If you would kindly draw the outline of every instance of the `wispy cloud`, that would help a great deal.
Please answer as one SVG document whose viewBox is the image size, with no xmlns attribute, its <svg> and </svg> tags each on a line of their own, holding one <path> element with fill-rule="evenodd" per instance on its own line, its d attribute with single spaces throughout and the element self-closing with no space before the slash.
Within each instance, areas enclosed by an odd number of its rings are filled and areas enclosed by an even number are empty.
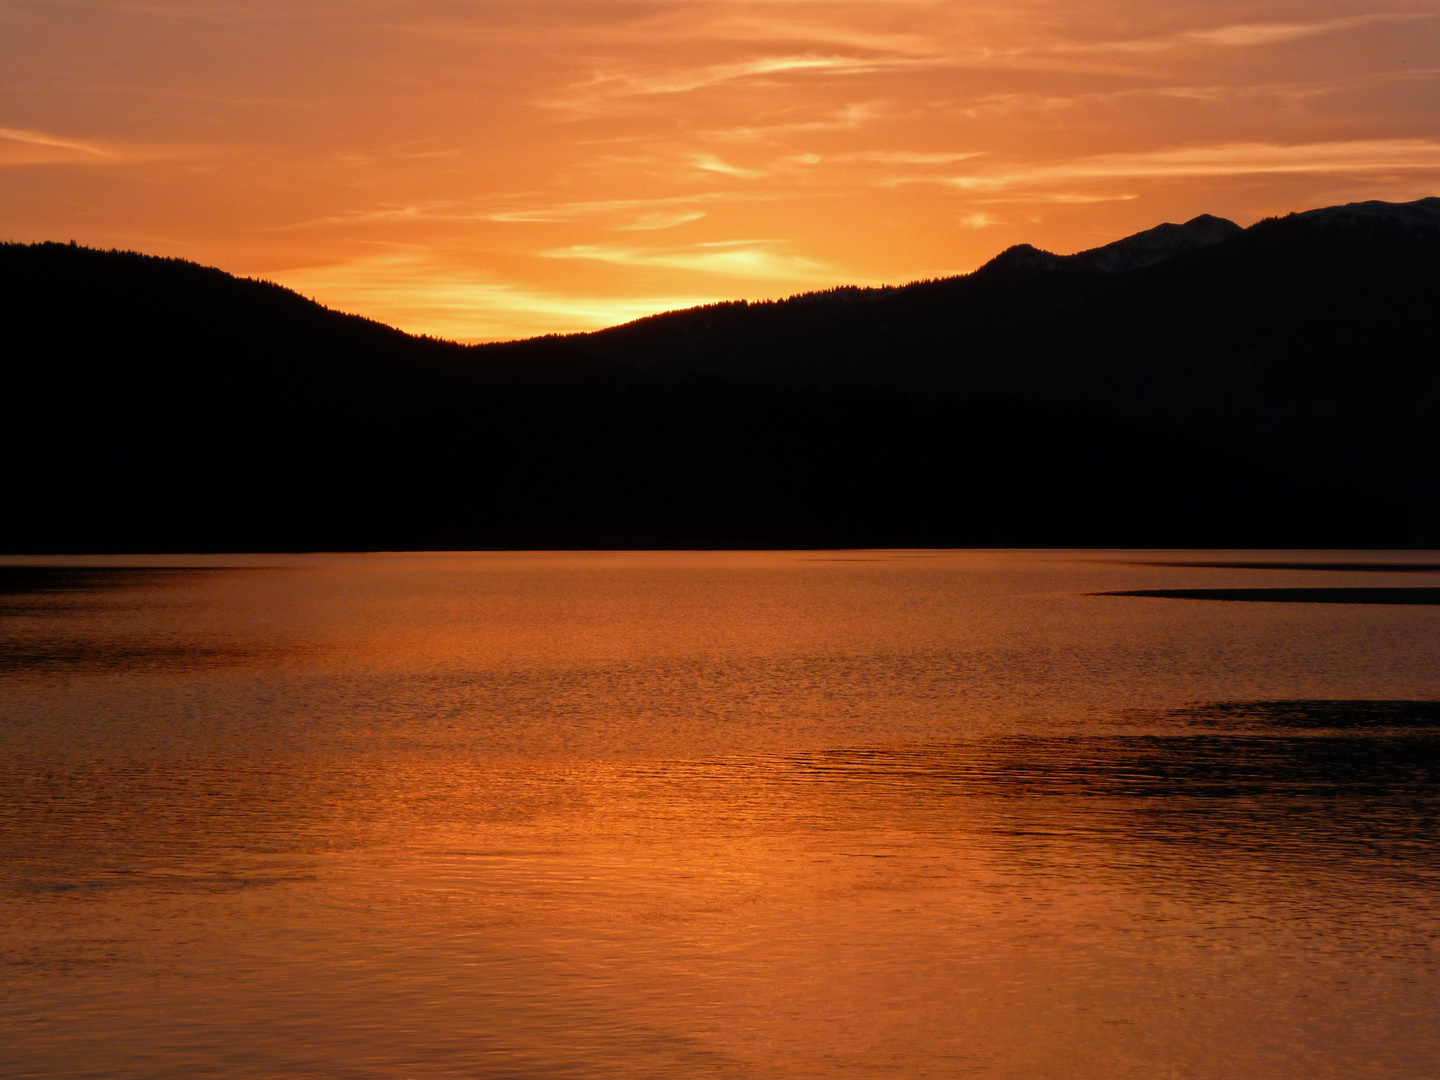
<svg viewBox="0 0 1440 1080">
<path fill-rule="evenodd" d="M 97 143 L 71 139 L 43 132 L 0 127 L 0 165 L 20 165 L 69 163 L 88 164 L 113 164 L 125 160 L 120 153 Z"/>
<path fill-rule="evenodd" d="M 137 15 L 227 23 L 254 21 L 258 19 L 275 19 L 303 17 L 302 13 L 285 10 L 285 5 L 275 5 L 247 0 L 157 0 L 122 0 L 114 5 L 118 10 Z"/>
<path fill-rule="evenodd" d="M 776 241 L 738 240 L 704 243 L 683 247 L 659 248 L 639 248 L 614 245 L 574 245 L 542 252 L 546 258 L 596 261 L 631 267 L 664 268 L 773 281 L 814 281 L 834 277 L 833 272 L 822 263 L 804 257 L 785 254 L 776 250 Z"/>
<path fill-rule="evenodd" d="M 1269 143 L 1232 143 L 1100 155 L 1025 167 L 1000 168 L 963 175 L 919 174 L 882 180 L 884 186 L 939 182 L 961 190 L 982 192 L 1006 189 L 1043 188 L 1089 181 L 1190 179 L 1285 174 L 1357 175 L 1440 170 L 1440 142 L 1423 139 L 1391 139 L 1282 145 Z"/>
<path fill-rule="evenodd" d="M 588 87 L 603 90 L 614 96 L 665 95 L 681 94 L 740 80 L 798 73 L 853 74 L 873 71 L 892 60 L 835 55 L 791 55 L 787 56 L 764 56 L 737 62 L 649 74 L 633 73 L 597 74 Z"/>
<path fill-rule="evenodd" d="M 1246 48 L 1293 42 L 1301 39 L 1352 30 L 1362 26 L 1397 19 L 1395 14 L 1371 14 L 1327 21 L 1303 23 L 1239 23 L 1213 29 L 1192 31 L 1180 37 L 1183 42 L 1209 46 Z"/>
<path fill-rule="evenodd" d="M 682 217 L 686 220 L 696 220 L 705 213 L 695 208 L 704 204 L 742 201 L 744 196 L 734 192 L 711 191 L 684 195 L 649 198 L 596 200 L 549 203 L 536 199 L 523 206 L 479 212 L 478 217 L 498 223 L 553 223 L 572 222 L 625 216 L 634 228 L 637 222 Z"/>
<path fill-rule="evenodd" d="M 628 100 L 687 94 L 738 82 L 789 77 L 847 77 L 947 69 L 1050 69 L 1060 58 L 1107 54 L 1162 54 L 1184 49 L 1256 48 L 1351 31 L 1373 24 L 1428 17 L 1413 13 L 1376 13 L 1319 21 L 1235 23 L 1152 36 L 1081 41 L 1045 40 L 1043 36 L 985 44 L 985 39 L 949 33 L 897 33 L 847 29 L 830 16 L 806 21 L 743 18 L 718 22 L 730 39 L 782 46 L 787 43 L 807 45 L 812 51 L 770 53 L 725 62 L 646 70 L 616 67 L 602 68 L 542 103 L 557 109 L 589 114 L 618 106 Z M 689 37 L 699 40 L 713 24 L 702 20 L 690 27 Z M 838 46 L 842 51 L 818 51 Z"/>
<path fill-rule="evenodd" d="M 481 217 L 474 209 L 454 201 L 439 200 L 416 203 L 401 203 L 339 212 L 273 227 L 273 231 L 289 231 L 328 227 L 347 227 L 371 224 L 407 224 L 420 222 L 477 220 Z"/>
<path fill-rule="evenodd" d="M 1134 191 L 1094 191 L 1086 192 L 1067 190 L 1031 191 L 1016 194 L 991 193 L 981 197 L 973 197 L 966 201 L 975 205 L 994 206 L 1086 206 L 1110 203 L 1135 201 L 1141 197 Z"/>
<path fill-rule="evenodd" d="M 415 203 L 399 203 L 342 212 L 303 220 L 276 227 L 279 232 L 329 227 L 346 228 L 370 225 L 408 225 L 418 223 L 446 223 L 557 224 L 609 218 L 626 218 L 622 227 L 639 229 L 668 227 L 704 217 L 704 211 L 693 209 L 697 204 L 737 201 L 742 197 L 733 193 L 721 191 L 652 198 L 547 202 L 537 196 L 520 204 L 518 197 L 505 209 L 451 200 L 437 200 Z"/>
<path fill-rule="evenodd" d="M 629 223 L 614 227 L 620 231 L 653 231 L 669 229 L 702 219 L 706 216 L 705 211 L 695 210 L 686 211 L 653 211 L 642 214 Z"/>
<path fill-rule="evenodd" d="M 884 116 L 886 105 L 882 100 L 848 104 L 814 119 L 777 121 L 768 123 L 748 124 L 725 128 L 703 130 L 697 133 L 698 137 L 714 141 L 751 142 L 774 139 L 800 134 L 853 131 Z"/>
<path fill-rule="evenodd" d="M 200 153 L 198 149 L 123 143 L 107 140 L 83 140 L 37 130 L 0 127 L 0 167 L 42 165 L 114 166 L 193 157 Z"/>
<path fill-rule="evenodd" d="M 736 166 L 729 163 L 712 154 L 696 154 L 691 156 L 690 161 L 693 167 L 703 172 L 715 173 L 727 176 L 742 178 L 757 178 L 765 174 L 760 171 Z"/>
<path fill-rule="evenodd" d="M 941 151 L 937 152 L 896 150 L 898 151 L 867 151 L 836 156 L 836 160 L 862 161 L 885 164 L 944 165 L 977 158 L 984 155 L 978 151 Z"/>
<path fill-rule="evenodd" d="M 562 93 L 543 99 L 541 105 L 580 116 L 590 116 L 612 110 L 629 102 L 651 98 L 689 94 L 738 82 L 804 76 L 854 77 L 886 71 L 957 62 L 953 58 L 896 56 L 882 57 L 803 54 L 762 56 L 734 62 L 653 71 L 619 70 L 597 71 L 590 79 L 573 84 Z"/>
<path fill-rule="evenodd" d="M 936 52 L 936 37 L 923 25 L 908 30 L 874 29 L 849 21 L 832 4 L 829 10 L 807 19 L 796 17 L 796 9 L 784 15 L 751 7 L 738 10 L 722 7 L 710 16 L 683 28 L 687 36 L 703 36 L 706 40 L 802 44 L 812 48 L 820 46 L 843 48 L 878 55 L 928 55 Z M 857 14 L 856 8 L 865 6 L 888 15 L 897 6 L 893 1 L 885 5 L 848 5 L 850 14 Z"/>
<path fill-rule="evenodd" d="M 1287 43 L 1320 36 L 1348 32 L 1368 25 L 1420 18 L 1416 14 L 1382 12 L 1336 19 L 1302 22 L 1237 23 L 1148 37 L 1108 39 L 1088 42 L 1057 42 L 1046 47 L 1045 51 L 1062 54 L 1115 52 L 1140 54 L 1168 52 L 1194 47 L 1247 49 Z"/>
</svg>

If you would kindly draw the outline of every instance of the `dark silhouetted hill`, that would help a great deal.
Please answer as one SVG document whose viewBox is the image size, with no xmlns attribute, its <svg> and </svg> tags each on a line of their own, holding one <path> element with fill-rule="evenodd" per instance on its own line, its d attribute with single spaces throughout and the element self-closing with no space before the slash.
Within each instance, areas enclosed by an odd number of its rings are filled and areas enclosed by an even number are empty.
<svg viewBox="0 0 1440 1080">
<path fill-rule="evenodd" d="M 1349 488 L 1405 510 L 1415 542 L 1440 543 L 1440 305 L 1440 198 L 1407 204 L 1361 203 L 1270 219 L 1243 230 L 1214 217 L 1163 227 L 1078 256 L 1058 257 L 1027 246 L 1012 248 L 972 275 L 888 289 L 842 289 L 775 303 L 726 305 L 659 316 L 592 335 L 492 346 L 490 353 L 539 361 L 580 355 L 674 379 L 704 375 L 758 385 L 873 388 L 913 395 L 990 396 L 1164 429 L 1305 483 Z"/>
<path fill-rule="evenodd" d="M 1166 223 L 1101 247 L 1066 256 L 1056 255 L 1023 243 L 1008 249 L 980 269 L 989 273 L 1042 270 L 1059 271 L 1079 269 L 1115 273 L 1138 269 L 1167 261 L 1178 255 L 1217 244 L 1244 231 L 1236 223 L 1210 215 L 1201 215 L 1182 225 Z"/>
<path fill-rule="evenodd" d="M 289 291 L 178 261 L 59 245 L 0 245 L 0 302 L 5 320 L 3 453 L 9 468 L 0 546 L 9 551 L 234 550 L 519 547 L 856 546 L 1382 546 L 1434 536 L 1436 200 L 1400 208 L 1366 204 L 1262 223 L 1242 232 L 1216 218 L 1161 228 L 1078 256 L 996 262 L 967 277 L 884 290 L 837 290 L 772 304 L 722 305 L 652 318 L 597 334 L 470 348 L 416 337 L 322 308 Z"/>
</svg>

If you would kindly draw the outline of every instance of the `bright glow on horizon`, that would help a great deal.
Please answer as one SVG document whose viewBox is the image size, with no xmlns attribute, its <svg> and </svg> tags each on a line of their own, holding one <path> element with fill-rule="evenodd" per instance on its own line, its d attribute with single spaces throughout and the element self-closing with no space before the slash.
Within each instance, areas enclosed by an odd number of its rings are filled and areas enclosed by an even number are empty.
<svg viewBox="0 0 1440 1080">
<path fill-rule="evenodd" d="M 1432 0 L 1282 2 L 1278 0 L 1021 0 L 981 7 L 929 0 L 346 0 L 0 0 L 0 238 L 69 240 L 178 256 L 290 285 L 330 305 L 422 332 L 471 341 L 588 329 L 698 302 L 769 298 L 832 285 L 896 283 L 970 270 L 1014 242 L 1069 252 L 1208 211 L 1248 223 L 1262 216 L 1362 198 L 1410 199 L 1440 192 L 1440 14 Z"/>
</svg>

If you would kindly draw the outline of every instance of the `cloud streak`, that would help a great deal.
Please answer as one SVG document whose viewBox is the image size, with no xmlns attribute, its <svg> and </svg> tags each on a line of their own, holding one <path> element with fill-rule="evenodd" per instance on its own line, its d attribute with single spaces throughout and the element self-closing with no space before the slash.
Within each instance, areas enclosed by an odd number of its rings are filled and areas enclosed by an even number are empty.
<svg viewBox="0 0 1440 1080">
<path fill-rule="evenodd" d="M 937 182 L 969 192 L 1072 184 L 1085 181 L 1198 179 L 1266 175 L 1348 175 L 1440 170 L 1440 141 L 1421 139 L 1391 139 L 1285 145 L 1266 143 L 1234 143 L 1099 155 L 1031 167 L 938 178 L 931 176 L 890 179 L 887 183 Z"/>
<path fill-rule="evenodd" d="M 614 227 L 619 231 L 655 231 L 669 229 L 703 219 L 706 215 L 704 211 L 696 210 L 667 212 L 663 211 L 653 211 L 642 214 L 629 223 Z"/>
<path fill-rule="evenodd" d="M 834 271 L 816 260 L 777 252 L 775 241 L 738 240 L 703 243 L 689 246 L 659 249 L 626 247 L 615 245 L 575 245 L 543 252 L 544 258 L 596 261 L 626 267 L 671 269 L 772 281 L 821 281 L 833 276 Z"/>
<path fill-rule="evenodd" d="M 1060 42 L 1048 46 L 1045 51 L 1056 53 L 1100 53 L 1111 52 L 1140 54 L 1170 52 L 1188 48 L 1227 49 L 1250 49 L 1296 42 L 1304 39 L 1346 32 L 1375 24 L 1417 18 L 1414 14 L 1373 13 L 1365 15 L 1311 22 L 1236 23 L 1151 37 L 1127 38 L 1086 42 Z"/>
<path fill-rule="evenodd" d="M 158 161 L 172 161 L 200 156 L 200 150 L 173 146 L 155 146 L 104 140 L 82 140 L 38 130 L 0 127 L 0 167 L 51 165 L 100 166 L 119 166 Z"/>
<path fill-rule="evenodd" d="M 125 160 L 123 155 L 99 144 L 66 138 L 43 132 L 0 127 L 0 165 L 79 164 L 116 164 Z"/>
<path fill-rule="evenodd" d="M 841 30 L 824 22 L 741 20 L 746 33 L 731 32 L 730 37 L 762 45 L 808 45 L 809 52 L 767 52 L 722 63 L 646 70 L 605 67 L 544 103 L 552 108 L 584 113 L 616 107 L 629 100 L 689 94 L 730 84 L 787 78 L 845 78 L 952 69 L 987 70 L 1029 70 L 1050 68 L 1055 58 L 1110 54 L 1141 56 L 1187 50 L 1256 49 L 1341 33 L 1390 22 L 1434 18 L 1411 12 L 1379 12 L 1320 21 L 1234 23 L 1155 36 L 1092 41 L 1038 40 L 989 44 L 956 34 L 874 33 Z M 714 24 L 699 20 L 693 29 L 695 36 L 712 30 Z M 849 52 L 823 52 L 819 49 L 838 45 L 853 49 Z"/>
</svg>

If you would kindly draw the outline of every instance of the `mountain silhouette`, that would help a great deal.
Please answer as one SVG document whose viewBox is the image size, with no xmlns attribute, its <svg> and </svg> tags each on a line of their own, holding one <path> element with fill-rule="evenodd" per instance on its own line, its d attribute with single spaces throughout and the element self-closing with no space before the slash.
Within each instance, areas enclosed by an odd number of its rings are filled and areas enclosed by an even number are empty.
<svg viewBox="0 0 1440 1080">
<path fill-rule="evenodd" d="M 1045 270 L 1086 269 L 1112 273 L 1123 272 L 1161 263 L 1183 253 L 1214 245 L 1243 231 L 1239 225 L 1231 221 L 1206 214 L 1197 217 L 1181 225 L 1166 223 L 1101 247 L 1066 256 L 1056 255 L 1023 243 L 1008 249 L 981 268 L 990 272 Z"/>
<path fill-rule="evenodd" d="M 724 305 L 662 315 L 595 334 L 490 347 L 496 354 L 538 362 L 581 356 L 673 378 L 703 375 L 761 385 L 882 389 L 911 395 L 988 396 L 1160 428 L 1308 484 L 1349 488 L 1404 510 L 1412 542 L 1440 542 L 1440 426 L 1432 421 L 1440 402 L 1440 303 L 1440 198 L 1406 204 L 1360 203 L 1268 219 L 1241 231 L 1215 217 L 1159 228 L 1090 252 L 1066 257 L 1014 247 L 971 275 L 896 288 L 836 290 L 773 303 Z"/>
<path fill-rule="evenodd" d="M 1364 203 L 1269 220 L 1245 229 L 1208 215 L 1067 257 L 1015 247 L 971 275 L 887 289 L 840 289 L 764 304 L 729 303 L 662 315 L 598 333 L 471 347 L 422 338 L 326 309 L 280 287 L 173 260 L 59 244 L 0 245 L 0 300 L 9 339 L 2 364 L 9 406 L 0 444 L 11 466 L 0 547 L 13 552 L 547 547 L 1054 546 L 1383 546 L 1440 539 L 1435 411 L 1440 199 L 1402 205 Z"/>
</svg>

